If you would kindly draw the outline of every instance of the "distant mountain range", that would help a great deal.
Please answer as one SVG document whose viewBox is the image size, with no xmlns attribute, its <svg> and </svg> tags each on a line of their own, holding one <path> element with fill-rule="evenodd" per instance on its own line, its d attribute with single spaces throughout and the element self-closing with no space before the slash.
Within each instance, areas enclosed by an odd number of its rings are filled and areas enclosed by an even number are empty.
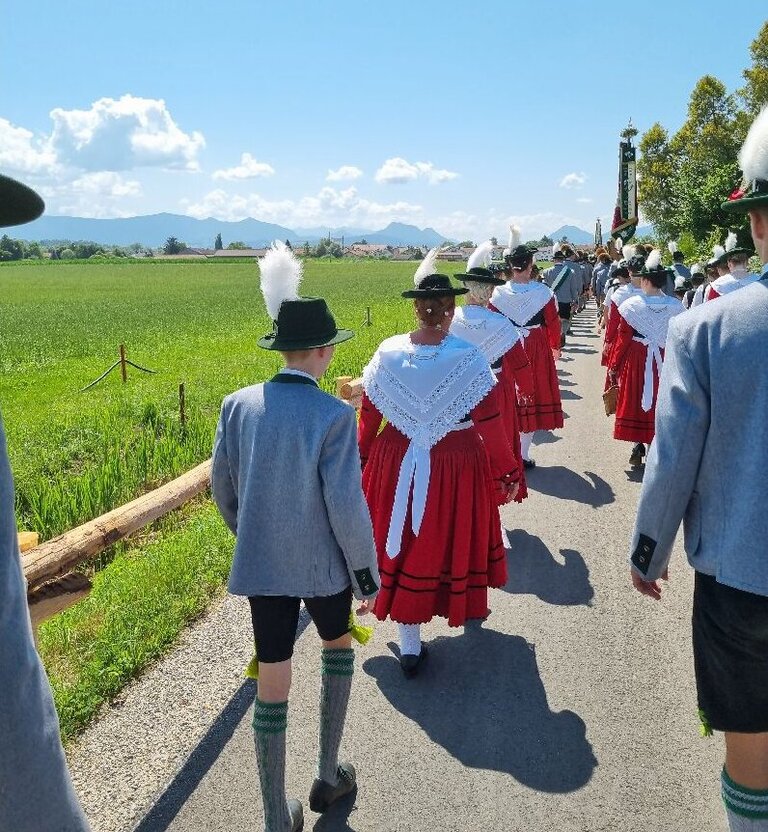
<svg viewBox="0 0 768 832">
<path fill-rule="evenodd" d="M 590 233 L 580 228 L 569 225 L 565 225 L 546 235 L 555 241 L 560 241 L 563 237 L 567 237 L 568 241 L 577 245 L 585 245 L 594 243 L 594 232 Z M 650 224 L 636 228 L 635 237 L 641 237 L 653 235 L 655 229 Z M 610 228 L 603 228 L 603 238 L 605 244 L 610 237 Z"/>
<path fill-rule="evenodd" d="M 313 243 L 328 235 L 329 229 L 309 229 L 297 230 L 248 218 L 238 222 L 227 222 L 210 218 L 202 220 L 183 215 L 161 213 L 127 218 L 100 219 L 45 215 L 33 222 L 14 230 L 15 237 L 27 240 L 49 241 L 64 240 L 93 242 L 105 245 L 126 246 L 135 243 L 153 247 L 162 246 L 168 237 L 175 237 L 191 247 L 213 248 L 217 234 L 221 234 L 224 246 L 237 240 L 255 248 L 267 245 L 276 239 L 289 240 L 292 244 Z M 330 229 L 332 238 L 344 237 L 347 244 L 364 239 L 368 242 L 396 246 L 419 245 L 434 246 L 450 241 L 431 228 L 420 229 L 415 226 L 394 222 L 379 231 L 348 228 Z"/>
</svg>

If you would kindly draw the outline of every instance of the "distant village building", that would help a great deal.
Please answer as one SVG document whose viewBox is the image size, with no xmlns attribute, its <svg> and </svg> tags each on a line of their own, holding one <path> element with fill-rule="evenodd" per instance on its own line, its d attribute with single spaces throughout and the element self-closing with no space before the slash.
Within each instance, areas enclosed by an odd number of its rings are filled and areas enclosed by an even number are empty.
<svg viewBox="0 0 768 832">
<path fill-rule="evenodd" d="M 267 248 L 250 248 L 246 249 L 222 249 L 212 252 L 211 255 L 214 259 L 251 258 L 260 258 L 265 256 L 268 250 Z"/>
</svg>

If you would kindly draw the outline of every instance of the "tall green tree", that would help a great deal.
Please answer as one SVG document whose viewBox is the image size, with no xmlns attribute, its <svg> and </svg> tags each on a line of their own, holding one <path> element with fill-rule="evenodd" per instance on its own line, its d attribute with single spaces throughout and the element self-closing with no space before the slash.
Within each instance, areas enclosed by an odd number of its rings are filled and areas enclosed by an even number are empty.
<svg viewBox="0 0 768 832">
<path fill-rule="evenodd" d="M 166 239 L 163 249 L 164 253 L 168 255 L 178 254 L 184 247 L 184 244 L 179 241 L 176 237 L 172 236 Z"/>
<path fill-rule="evenodd" d="M 214 250 L 221 250 L 223 249 L 223 245 L 221 233 L 218 233 L 216 236 L 214 246 Z"/>
<path fill-rule="evenodd" d="M 766 21 L 750 47 L 750 52 L 752 59 L 752 66 L 743 72 L 743 76 L 746 82 L 744 87 L 739 90 L 739 94 L 744 102 L 747 112 L 754 117 L 762 107 L 768 105 L 768 21 Z"/>
</svg>

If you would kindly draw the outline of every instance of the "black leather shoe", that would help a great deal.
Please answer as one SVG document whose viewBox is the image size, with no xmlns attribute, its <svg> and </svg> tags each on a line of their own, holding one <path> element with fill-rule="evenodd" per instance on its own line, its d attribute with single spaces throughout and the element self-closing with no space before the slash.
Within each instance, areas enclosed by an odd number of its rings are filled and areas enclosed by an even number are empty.
<svg viewBox="0 0 768 832">
<path fill-rule="evenodd" d="M 289 799 L 287 802 L 289 812 L 291 820 L 291 832 L 301 832 L 304 828 L 304 823 L 303 808 L 300 801 L 293 799 Z"/>
<path fill-rule="evenodd" d="M 420 667 L 426 659 L 428 654 L 427 646 L 422 643 L 420 653 L 417 655 L 409 654 L 401 655 L 400 660 L 401 668 L 406 678 L 412 678 L 416 676 Z"/>
<path fill-rule="evenodd" d="M 527 459 L 523 459 L 523 461 L 524 469 L 528 470 L 536 467 L 536 463 L 535 460 Z"/>
<path fill-rule="evenodd" d="M 638 443 L 633 448 L 629 460 L 630 467 L 641 467 L 643 463 L 643 458 L 645 451 L 644 446 Z"/>
<path fill-rule="evenodd" d="M 356 785 L 356 774 L 354 766 L 350 763 L 340 762 L 337 769 L 338 783 L 334 786 L 319 778 L 315 779 L 310 793 L 309 804 L 312 811 L 318 813 L 323 813 L 335 802 L 352 791 Z"/>
</svg>

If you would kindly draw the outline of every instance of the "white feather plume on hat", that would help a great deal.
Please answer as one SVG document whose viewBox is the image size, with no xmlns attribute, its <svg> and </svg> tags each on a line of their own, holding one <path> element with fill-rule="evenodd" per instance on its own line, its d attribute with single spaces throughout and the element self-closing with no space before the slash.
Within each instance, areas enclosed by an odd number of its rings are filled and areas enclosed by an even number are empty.
<svg viewBox="0 0 768 832">
<path fill-rule="evenodd" d="M 674 255 L 679 250 L 677 241 L 672 240 L 668 244 L 668 249 L 670 253 L 670 254 Z"/>
<path fill-rule="evenodd" d="M 725 246 L 725 253 L 732 251 L 737 245 L 737 235 L 733 232 L 729 232 L 726 239 Z"/>
<path fill-rule="evenodd" d="M 745 180 L 750 183 L 756 180 L 763 180 L 768 179 L 768 106 L 765 106 L 753 122 L 740 151 L 738 159 Z"/>
<path fill-rule="evenodd" d="M 521 238 L 522 232 L 520 227 L 514 224 L 513 223 L 510 227 L 509 246 L 511 252 L 521 244 Z"/>
<path fill-rule="evenodd" d="M 715 259 L 719 259 L 725 254 L 725 250 L 723 246 L 715 245 L 712 250 L 714 260 Z"/>
<path fill-rule="evenodd" d="M 555 242 L 552 250 L 553 256 L 561 251 L 562 249 L 560 242 Z"/>
<path fill-rule="evenodd" d="M 691 266 L 691 275 L 702 274 L 704 273 L 704 270 L 702 264 L 697 262 Z"/>
<path fill-rule="evenodd" d="M 414 284 L 416 288 L 419 288 L 420 282 L 426 277 L 435 273 L 436 258 L 441 246 L 436 246 L 428 251 L 414 275 Z"/>
<path fill-rule="evenodd" d="M 619 237 L 616 241 L 615 245 L 617 252 L 621 253 L 623 250 L 624 243 L 621 237 Z"/>
<path fill-rule="evenodd" d="M 621 250 L 622 255 L 623 259 L 628 261 L 635 257 L 637 252 L 637 248 L 633 244 L 628 246 L 624 246 Z"/>
<path fill-rule="evenodd" d="M 472 268 L 481 267 L 487 267 L 488 263 L 490 262 L 493 248 L 493 244 L 490 239 L 477 246 L 468 259 L 467 266 L 467 271 Z"/>
<path fill-rule="evenodd" d="M 653 249 L 646 259 L 645 265 L 645 269 L 649 271 L 655 271 L 659 266 L 661 262 L 661 251 L 658 249 Z"/>
<path fill-rule="evenodd" d="M 281 241 L 277 240 L 272 245 L 264 257 L 259 261 L 260 279 L 260 285 L 268 313 L 273 320 L 277 319 L 280 307 L 284 301 L 298 299 L 298 291 L 303 272 L 302 263 L 288 247 Z"/>
</svg>

